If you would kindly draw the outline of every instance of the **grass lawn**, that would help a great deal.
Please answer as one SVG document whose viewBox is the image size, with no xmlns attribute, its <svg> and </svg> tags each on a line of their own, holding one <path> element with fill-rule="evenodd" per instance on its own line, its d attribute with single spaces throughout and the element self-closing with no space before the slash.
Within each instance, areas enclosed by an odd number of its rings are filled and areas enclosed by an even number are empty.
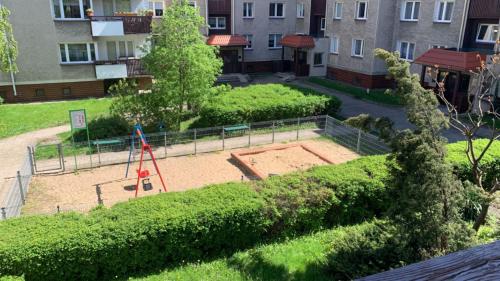
<svg viewBox="0 0 500 281">
<path fill-rule="evenodd" d="M 68 111 L 74 109 L 86 109 L 89 121 L 101 115 L 107 115 L 109 112 L 109 108 L 112 102 L 112 98 L 103 98 L 101 99 L 90 99 L 70 101 L 22 104 L 8 104 L 0 105 L 0 138 L 4 138 L 36 130 L 65 124 L 69 123 L 69 115 Z"/>
<path fill-rule="evenodd" d="M 332 280 L 324 269 L 328 254 L 332 247 L 333 242 L 338 235 L 340 229 L 329 230 L 280 243 L 275 243 L 254 248 L 243 252 L 237 253 L 230 257 L 209 262 L 183 265 L 183 266 L 167 270 L 161 273 L 131 280 L 151 281 L 176 280 L 202 280 L 233 281 L 274 280 L 313 280 L 315 281 Z"/>
<path fill-rule="evenodd" d="M 357 98 L 377 102 L 382 104 L 393 105 L 402 105 L 400 98 L 394 95 L 388 94 L 385 89 L 372 89 L 368 94 L 365 89 L 353 86 L 339 82 L 328 79 L 316 77 L 312 77 L 307 80 L 310 82 L 331 89 L 335 90 L 340 91 L 346 94 L 351 95 Z"/>
</svg>

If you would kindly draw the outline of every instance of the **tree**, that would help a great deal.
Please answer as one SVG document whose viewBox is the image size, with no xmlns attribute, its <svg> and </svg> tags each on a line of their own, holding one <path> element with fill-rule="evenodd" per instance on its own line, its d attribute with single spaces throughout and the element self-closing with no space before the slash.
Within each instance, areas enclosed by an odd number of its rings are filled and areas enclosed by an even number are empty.
<svg viewBox="0 0 500 281">
<path fill-rule="evenodd" d="M 461 182 L 454 177 L 452 168 L 445 160 L 446 152 L 445 148 L 446 140 L 439 134 L 447 125 L 446 117 L 438 108 L 438 100 L 433 92 L 424 89 L 420 84 L 418 75 L 411 75 L 408 63 L 399 59 L 399 54 L 377 49 L 375 53 L 377 57 L 384 59 L 388 67 L 389 74 L 397 83 L 396 94 L 401 95 L 406 107 L 408 120 L 415 125 L 415 130 L 396 131 L 390 142 L 393 151 L 390 156 L 390 178 L 388 183 L 391 188 L 391 198 L 394 198 L 394 202 L 387 215 L 397 224 L 406 252 L 410 258 L 418 260 L 449 252 L 461 248 L 468 241 L 470 234 L 459 215 L 459 205 L 462 188 Z"/>
<path fill-rule="evenodd" d="M 491 56 L 491 62 L 487 63 L 478 56 L 480 66 L 475 70 L 470 72 L 472 85 L 467 98 L 468 103 L 465 112 L 459 113 L 458 109 L 445 96 L 445 82 L 446 76 L 440 81 L 434 78 L 438 86 L 438 96 L 445 105 L 447 110 L 447 118 L 450 126 L 457 130 L 465 137 L 467 144 L 465 153 L 469 162 L 472 175 L 473 182 L 479 190 L 486 198 L 485 202 L 481 204 L 481 209 L 474 223 L 473 228 L 477 231 L 485 223 L 490 203 L 494 198 L 495 194 L 500 188 L 500 160 L 489 167 L 485 166 L 482 162 L 483 158 L 487 153 L 494 141 L 498 141 L 500 137 L 500 96 L 495 97 L 500 88 L 500 54 L 497 53 Z M 480 147 L 474 146 L 474 140 L 481 137 L 478 135 L 481 130 L 487 130 L 488 142 L 484 147 Z M 429 68 L 426 74 L 432 77 L 437 77 L 438 67 L 433 68 Z"/>
<path fill-rule="evenodd" d="M 10 15 L 10 11 L 4 6 L 0 5 L 0 72 L 10 73 L 13 86 L 14 94 L 17 95 L 15 86 L 14 73 L 18 72 L 17 66 L 15 62 L 17 58 L 18 52 L 17 47 L 17 43 L 13 35 L 12 26 L 8 20 Z"/>
<path fill-rule="evenodd" d="M 144 60 L 146 67 L 154 77 L 153 94 L 157 96 L 159 100 L 158 105 L 168 110 L 168 116 L 179 129 L 183 114 L 187 107 L 198 109 L 206 99 L 217 77 L 221 73 L 222 61 L 217 57 L 218 51 L 216 47 L 207 45 L 204 38 L 200 32 L 205 27 L 205 21 L 197 9 L 189 5 L 186 0 L 174 0 L 171 6 L 165 10 L 164 15 L 158 24 L 154 25 L 151 51 L 145 56 Z"/>
</svg>

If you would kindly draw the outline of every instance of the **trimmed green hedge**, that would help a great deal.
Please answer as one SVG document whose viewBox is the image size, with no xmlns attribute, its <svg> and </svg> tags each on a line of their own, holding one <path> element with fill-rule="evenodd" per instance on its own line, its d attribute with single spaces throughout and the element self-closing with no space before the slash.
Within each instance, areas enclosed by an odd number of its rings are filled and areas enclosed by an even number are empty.
<svg viewBox="0 0 500 281">
<path fill-rule="evenodd" d="M 244 123 L 312 116 L 326 114 L 335 115 L 339 110 L 341 103 L 337 98 L 318 94 L 314 94 L 310 91 L 303 92 L 299 89 L 279 84 L 267 84 L 263 85 L 255 85 L 233 89 L 212 99 L 209 103 L 202 108 L 200 112 L 200 118 L 193 126 L 203 127 L 228 125 Z"/>
</svg>

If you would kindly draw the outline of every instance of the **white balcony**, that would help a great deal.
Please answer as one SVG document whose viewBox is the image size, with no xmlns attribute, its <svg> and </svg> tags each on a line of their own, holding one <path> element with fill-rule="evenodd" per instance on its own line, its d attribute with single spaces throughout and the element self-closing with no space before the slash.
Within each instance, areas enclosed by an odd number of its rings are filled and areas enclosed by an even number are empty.
<svg viewBox="0 0 500 281">
<path fill-rule="evenodd" d="M 91 21 L 92 31 L 92 36 L 96 37 L 103 36 L 124 36 L 125 34 L 124 29 L 124 25 L 122 20 L 118 20 L 114 19 L 116 20 L 105 21 L 107 20 L 97 21 Z"/>
<path fill-rule="evenodd" d="M 124 62 L 120 64 L 96 64 L 96 75 L 97 79 L 103 80 L 104 79 L 116 79 L 127 78 L 128 76 L 127 66 Z"/>
</svg>

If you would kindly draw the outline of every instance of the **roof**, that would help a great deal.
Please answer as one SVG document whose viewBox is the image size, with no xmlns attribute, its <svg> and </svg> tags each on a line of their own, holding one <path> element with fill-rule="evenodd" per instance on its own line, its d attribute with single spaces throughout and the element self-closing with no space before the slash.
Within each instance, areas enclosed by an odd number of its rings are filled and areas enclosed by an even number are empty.
<svg viewBox="0 0 500 281">
<path fill-rule="evenodd" d="M 433 66 L 438 66 L 438 68 L 449 69 L 451 70 L 468 72 L 470 70 L 476 70 L 481 64 L 481 60 L 486 59 L 477 52 L 462 52 L 436 48 L 434 48 L 427 51 L 415 60 L 415 63 L 424 65 Z"/>
<path fill-rule="evenodd" d="M 314 48 L 315 46 L 314 40 L 312 36 L 304 35 L 288 35 L 284 37 L 283 37 L 281 41 L 281 45 L 288 47 L 297 48 Z"/>
<path fill-rule="evenodd" d="M 248 45 L 248 42 L 244 36 L 238 35 L 210 35 L 207 41 L 208 46 L 209 45 L 222 46 L 243 46 Z"/>
<path fill-rule="evenodd" d="M 412 280 L 500 280 L 500 239 L 499 241 L 453 253 L 396 269 L 380 273 L 359 279 L 365 281 L 389 281 Z"/>
</svg>

